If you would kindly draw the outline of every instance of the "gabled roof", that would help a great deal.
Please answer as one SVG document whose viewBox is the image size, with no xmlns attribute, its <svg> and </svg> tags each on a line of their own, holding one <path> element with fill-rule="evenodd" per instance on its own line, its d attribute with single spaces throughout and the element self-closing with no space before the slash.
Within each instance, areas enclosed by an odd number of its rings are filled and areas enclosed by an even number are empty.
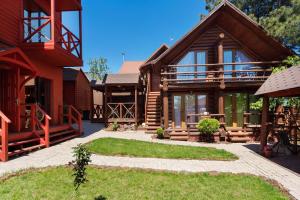
<svg viewBox="0 0 300 200">
<path fill-rule="evenodd" d="M 119 71 L 120 74 L 126 74 L 135 73 L 139 73 L 139 70 L 140 66 L 145 62 L 141 61 L 125 61 L 122 65 Z"/>
<path fill-rule="evenodd" d="M 231 3 L 226 0 L 221 3 L 207 16 L 195 27 L 178 41 L 170 48 L 161 55 L 153 64 L 155 64 L 161 61 L 164 62 L 170 62 L 172 58 L 176 56 L 185 49 L 189 47 L 200 35 L 204 33 L 206 27 L 213 25 L 217 25 L 236 38 L 242 43 L 246 46 L 253 49 L 253 51 L 258 52 L 263 55 L 265 60 L 278 60 L 283 59 L 288 56 L 294 54 L 291 50 L 284 46 L 280 42 L 269 36 L 265 30 L 258 24 L 248 16 Z"/>
<path fill-rule="evenodd" d="M 90 82 L 88 78 L 84 72 L 83 72 L 81 68 L 64 68 L 63 71 L 63 80 L 66 81 L 76 81 L 79 74 L 82 73 L 85 78 L 88 82 Z"/>
<path fill-rule="evenodd" d="M 140 70 L 141 70 L 145 67 L 150 65 L 156 61 L 165 51 L 169 49 L 168 45 L 164 44 L 162 44 L 147 60 L 143 63 L 144 64 L 140 66 Z"/>
<path fill-rule="evenodd" d="M 124 84 L 131 85 L 135 85 L 139 84 L 139 77 L 140 75 L 138 73 L 134 74 L 135 73 L 132 73 L 128 74 L 107 74 L 104 79 L 103 82 L 104 84 L 109 85 L 115 85 Z"/>
<path fill-rule="evenodd" d="M 300 96 L 300 64 L 299 66 L 295 66 L 287 69 L 281 72 L 276 73 L 271 75 L 258 90 L 255 95 L 264 95 L 276 97 L 283 96 Z"/>
</svg>

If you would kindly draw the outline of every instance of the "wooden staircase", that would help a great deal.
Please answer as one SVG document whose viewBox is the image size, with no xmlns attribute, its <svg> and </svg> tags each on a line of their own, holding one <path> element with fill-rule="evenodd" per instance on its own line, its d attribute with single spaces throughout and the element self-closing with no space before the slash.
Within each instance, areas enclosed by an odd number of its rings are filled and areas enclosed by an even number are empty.
<svg viewBox="0 0 300 200">
<path fill-rule="evenodd" d="M 160 127 L 161 127 L 161 96 L 160 92 L 150 92 L 148 95 L 147 103 L 146 108 L 146 116 L 147 114 L 146 121 L 146 133 L 152 134 L 156 133 L 156 129 Z"/>
</svg>

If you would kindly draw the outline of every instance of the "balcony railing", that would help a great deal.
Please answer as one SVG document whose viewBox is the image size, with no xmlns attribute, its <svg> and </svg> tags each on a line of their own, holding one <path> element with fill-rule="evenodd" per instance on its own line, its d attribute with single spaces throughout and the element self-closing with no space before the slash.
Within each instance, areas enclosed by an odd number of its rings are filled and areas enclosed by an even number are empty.
<svg viewBox="0 0 300 200">
<path fill-rule="evenodd" d="M 114 121 L 121 122 L 130 122 L 135 121 L 135 103 L 108 103 L 107 106 L 108 110 L 106 111 L 108 112 L 107 115 L 106 115 L 109 122 L 116 122 Z"/>
<path fill-rule="evenodd" d="M 23 26 L 24 30 L 23 41 L 25 43 L 45 43 L 53 41 L 69 53 L 79 58 L 83 57 L 82 56 L 81 47 L 81 39 L 78 37 L 66 27 L 61 23 L 56 20 L 55 27 L 51 26 L 51 16 L 45 16 L 41 17 L 29 17 L 23 18 Z M 54 27 L 55 33 L 54 36 L 56 38 L 52 38 L 51 33 Z"/>
<path fill-rule="evenodd" d="M 169 65 L 164 67 L 162 73 L 162 81 L 166 81 L 170 84 L 183 83 L 220 82 L 237 82 L 246 81 L 250 82 L 265 81 L 270 75 L 272 71 L 271 67 L 274 65 L 280 63 L 277 61 L 270 62 L 254 62 L 232 63 L 210 64 L 198 64 L 176 65 Z M 206 70 L 202 70 L 204 66 Z"/>
</svg>

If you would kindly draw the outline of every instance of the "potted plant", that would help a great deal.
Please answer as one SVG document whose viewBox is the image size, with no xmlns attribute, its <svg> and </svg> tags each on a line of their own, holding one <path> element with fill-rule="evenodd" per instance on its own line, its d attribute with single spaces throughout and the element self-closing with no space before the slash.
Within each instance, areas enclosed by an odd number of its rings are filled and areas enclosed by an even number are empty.
<svg viewBox="0 0 300 200">
<path fill-rule="evenodd" d="M 201 120 L 200 120 L 196 126 L 199 131 L 201 135 L 202 140 L 205 142 L 213 142 L 213 134 L 219 130 L 220 124 L 218 120 L 211 118 L 206 118 Z"/>
<path fill-rule="evenodd" d="M 159 139 L 163 139 L 164 137 L 164 129 L 160 127 L 161 128 L 157 128 L 156 133 L 157 138 Z"/>
</svg>

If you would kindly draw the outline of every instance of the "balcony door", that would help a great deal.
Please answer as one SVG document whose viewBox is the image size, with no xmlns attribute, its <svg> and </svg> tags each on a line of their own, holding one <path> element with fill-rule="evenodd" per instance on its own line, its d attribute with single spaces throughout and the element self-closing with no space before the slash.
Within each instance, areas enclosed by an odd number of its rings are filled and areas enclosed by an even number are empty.
<svg viewBox="0 0 300 200">
<path fill-rule="evenodd" d="M 187 127 L 187 123 L 186 119 L 188 114 L 203 113 L 207 111 L 207 95 L 205 94 L 176 94 L 174 95 L 173 96 L 173 128 L 177 129 L 181 129 L 181 128 L 185 129 Z M 190 123 L 191 122 L 197 122 L 198 118 L 192 115 Z"/>
</svg>

